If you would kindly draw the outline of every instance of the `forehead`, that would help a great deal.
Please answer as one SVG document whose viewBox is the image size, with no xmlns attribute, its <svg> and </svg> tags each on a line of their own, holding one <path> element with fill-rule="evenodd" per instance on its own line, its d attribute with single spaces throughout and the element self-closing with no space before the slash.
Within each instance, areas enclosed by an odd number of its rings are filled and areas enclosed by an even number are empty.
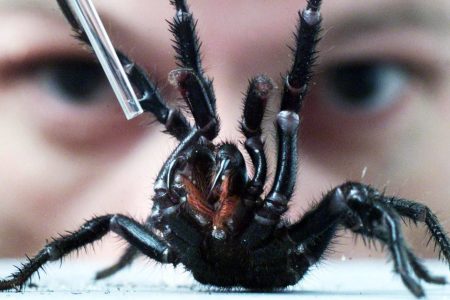
<svg viewBox="0 0 450 300">
<path fill-rule="evenodd" d="M 259 24 L 281 24 L 285 23 L 292 24 L 292 20 L 296 18 L 296 11 L 304 5 L 306 1 L 288 0 L 282 2 L 254 0 L 224 0 L 208 1 L 190 0 L 188 2 L 197 18 L 201 19 L 203 24 L 227 24 L 227 28 L 233 31 L 233 25 L 259 26 Z M 371 12 L 375 14 L 380 11 L 389 12 L 393 9 L 403 11 L 407 14 L 414 12 L 427 19 L 437 19 L 432 16 L 443 16 L 448 22 L 450 11 L 450 1 L 444 0 L 423 1 L 417 0 L 368 0 L 364 1 L 346 0 L 324 0 L 323 12 L 326 16 L 326 21 L 331 23 L 345 21 L 346 15 Z M 153 26 L 163 23 L 162 27 L 166 26 L 164 20 L 170 19 L 173 13 L 169 0 L 148 1 L 136 0 L 95 0 L 94 3 L 100 12 L 123 20 L 129 24 L 145 24 L 144 27 Z M 57 5 L 55 0 L 0 0 L 0 10 L 7 9 L 22 9 L 55 13 Z"/>
</svg>

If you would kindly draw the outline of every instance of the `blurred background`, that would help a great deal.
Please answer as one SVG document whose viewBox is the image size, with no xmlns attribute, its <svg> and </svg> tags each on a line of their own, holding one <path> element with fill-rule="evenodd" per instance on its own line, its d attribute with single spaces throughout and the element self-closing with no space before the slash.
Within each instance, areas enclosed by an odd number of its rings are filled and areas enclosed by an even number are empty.
<svg viewBox="0 0 450 300">
<path fill-rule="evenodd" d="M 143 220 L 150 212 L 153 180 L 167 155 L 176 144 L 175 140 L 161 133 L 162 128 L 150 114 L 127 122 L 102 72 L 84 46 L 72 38 L 69 26 L 52 0 L 0 0 L 0 257 L 22 257 L 25 253 L 32 254 L 43 246 L 49 237 L 75 229 L 91 216 L 119 212 Z M 300 145 L 300 168 L 295 196 L 286 218 L 295 221 L 329 189 L 349 179 L 369 183 L 393 195 L 416 200 L 431 206 L 448 231 L 450 216 L 450 1 L 391 0 L 341 1 L 324 0 L 323 14 L 324 27 L 319 60 L 310 95 L 304 109 Z M 292 45 L 298 10 L 304 7 L 304 1 L 234 0 L 199 1 L 191 0 L 190 4 L 198 23 L 206 72 L 214 79 L 222 130 L 219 140 L 242 140 L 238 129 L 242 99 L 249 78 L 260 73 L 269 74 L 280 86 L 281 76 L 290 67 L 291 55 L 287 45 Z M 168 1 L 96 0 L 95 4 L 115 45 L 147 69 L 169 102 L 176 106 L 178 96 L 167 82 L 167 73 L 176 67 L 167 24 L 174 12 Z M 369 249 L 349 235 L 344 234 L 335 246 L 336 256 L 349 258 L 382 255 Z M 275 96 L 266 117 L 265 134 L 271 170 L 276 156 L 273 123 L 279 101 Z M 432 247 L 426 248 L 426 231 L 413 226 L 407 233 L 407 238 L 421 256 L 433 256 Z M 108 236 L 92 257 L 120 255 L 123 243 Z"/>
</svg>

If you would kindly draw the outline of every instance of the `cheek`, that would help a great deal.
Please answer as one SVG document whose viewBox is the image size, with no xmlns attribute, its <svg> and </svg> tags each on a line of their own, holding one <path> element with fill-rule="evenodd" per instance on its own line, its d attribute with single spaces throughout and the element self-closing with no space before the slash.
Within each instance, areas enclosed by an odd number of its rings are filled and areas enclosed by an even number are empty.
<svg viewBox="0 0 450 300">
<path fill-rule="evenodd" d="M 64 210 L 63 206 L 68 204 L 75 196 L 92 187 L 99 178 L 108 174 L 127 156 L 132 152 L 144 135 L 149 133 L 141 123 L 142 119 L 134 123 L 130 122 L 125 124 L 125 118 L 121 119 L 91 119 L 84 114 L 83 117 L 72 113 L 73 118 L 63 113 L 59 114 L 53 109 L 45 111 L 49 100 L 41 97 L 38 93 L 22 85 L 18 86 L 12 84 L 8 88 L 2 87 L 0 94 L 0 135 L 4 141 L 0 146 L 0 159 L 2 166 L 0 173 L 1 177 L 7 180 L 0 180 L 2 199 L 7 199 L 13 205 L 20 205 L 25 207 L 38 210 L 42 208 L 58 206 Z M 101 117 L 102 113 L 96 114 Z"/>
<path fill-rule="evenodd" d="M 447 120 L 450 113 L 450 83 L 449 85 L 450 79 L 450 70 L 446 70 L 438 86 L 436 86 L 432 91 L 431 89 L 430 94 L 438 100 L 436 104 L 436 108 L 438 109 L 440 113 L 439 115 L 443 120 Z M 447 46 L 450 47 L 450 40 Z"/>
</svg>

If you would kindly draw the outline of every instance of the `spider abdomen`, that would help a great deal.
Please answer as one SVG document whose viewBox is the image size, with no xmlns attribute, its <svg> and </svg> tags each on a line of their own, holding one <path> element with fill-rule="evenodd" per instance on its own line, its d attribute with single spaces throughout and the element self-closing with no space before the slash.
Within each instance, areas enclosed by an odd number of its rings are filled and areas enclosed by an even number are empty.
<svg viewBox="0 0 450 300">
<path fill-rule="evenodd" d="M 192 272 L 195 279 L 201 283 L 225 288 L 240 287 L 256 290 L 272 290 L 289 286 L 295 284 L 303 277 L 305 268 L 303 263 L 294 261 L 297 259 L 289 253 L 294 252 L 294 247 L 276 239 L 269 244 L 261 248 L 250 250 L 233 241 L 231 242 L 225 242 L 209 239 L 206 243 L 202 250 L 203 256 L 200 262 L 186 265 Z"/>
</svg>

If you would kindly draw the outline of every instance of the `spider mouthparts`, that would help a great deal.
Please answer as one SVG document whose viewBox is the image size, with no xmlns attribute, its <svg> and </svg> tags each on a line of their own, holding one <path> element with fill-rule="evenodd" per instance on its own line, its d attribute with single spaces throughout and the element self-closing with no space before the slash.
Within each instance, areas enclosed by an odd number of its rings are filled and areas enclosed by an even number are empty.
<svg viewBox="0 0 450 300">
<path fill-rule="evenodd" d="M 219 185 L 220 185 L 223 180 L 225 175 L 224 174 L 228 168 L 228 167 L 230 164 L 230 159 L 225 159 L 221 161 L 219 168 L 214 179 L 207 197 L 207 199 L 210 197 L 215 188 Z"/>
<path fill-rule="evenodd" d="M 213 237 L 218 240 L 224 240 L 226 238 L 226 234 L 224 230 L 222 229 L 217 228 L 217 226 L 214 226 L 212 231 L 211 233 L 212 237 Z"/>
</svg>

